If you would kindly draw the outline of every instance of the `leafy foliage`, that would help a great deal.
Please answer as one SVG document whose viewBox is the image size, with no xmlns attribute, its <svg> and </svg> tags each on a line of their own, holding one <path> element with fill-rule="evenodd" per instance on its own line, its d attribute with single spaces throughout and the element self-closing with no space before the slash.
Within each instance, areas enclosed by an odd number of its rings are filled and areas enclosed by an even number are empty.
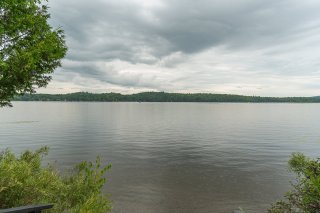
<svg viewBox="0 0 320 213">
<path fill-rule="evenodd" d="M 300 153 L 294 153 L 292 157 L 289 162 L 289 166 L 292 171 L 297 174 L 297 182 L 293 184 L 293 190 L 286 194 L 286 200 L 282 200 L 275 203 L 269 211 L 271 213 L 320 213 L 320 160 L 313 160 L 306 157 Z"/>
<path fill-rule="evenodd" d="M 64 57 L 67 49 L 65 44 L 63 31 L 60 29 L 54 30 L 47 22 L 50 16 L 46 5 L 41 4 L 41 0 L 1 0 L 0 3 L 0 106 L 10 105 L 10 101 L 16 94 L 35 93 L 35 87 L 45 87 L 51 78 L 48 74 L 52 73 L 60 65 L 60 59 Z"/>
<path fill-rule="evenodd" d="M 254 102 L 252 103 L 261 102 L 279 102 L 302 103 L 311 103 L 315 102 L 320 103 L 320 99 L 316 97 L 287 97 L 281 98 L 271 97 L 247 96 L 224 94 L 196 93 L 190 94 L 175 93 L 155 92 L 145 92 L 134 94 L 127 95 L 123 95 L 118 93 L 106 93 L 96 94 L 84 92 L 79 92 L 77 93 L 52 95 L 48 94 L 36 94 L 20 96 L 15 98 L 15 100 L 20 101 L 89 101 L 122 102 L 120 101 L 127 102 Z"/>
<path fill-rule="evenodd" d="M 107 212 L 111 210 L 111 205 L 106 196 L 100 192 L 106 180 L 104 176 L 105 173 L 111 166 L 101 167 L 100 158 L 97 158 L 95 163 L 87 162 L 83 162 L 76 166 L 72 174 L 68 176 L 61 175 L 51 166 L 41 167 L 41 158 L 48 153 L 48 148 L 44 147 L 35 151 L 26 151 L 18 157 L 9 150 L 4 151 L 0 156 L 0 208 L 7 208 L 32 204 L 49 203 L 55 204 L 52 212 Z"/>
</svg>

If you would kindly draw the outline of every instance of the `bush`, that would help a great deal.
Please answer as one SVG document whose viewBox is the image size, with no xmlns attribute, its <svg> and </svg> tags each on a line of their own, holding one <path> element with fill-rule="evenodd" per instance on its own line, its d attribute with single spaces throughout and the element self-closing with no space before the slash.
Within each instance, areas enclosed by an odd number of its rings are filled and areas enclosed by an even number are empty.
<svg viewBox="0 0 320 213">
<path fill-rule="evenodd" d="M 49 203 L 54 204 L 54 208 L 50 212 L 107 212 L 111 210 L 111 204 L 107 197 L 100 192 L 106 180 L 103 176 L 111 166 L 101 167 L 100 159 L 98 156 L 95 163 L 87 162 L 83 162 L 76 166 L 71 174 L 67 175 L 61 175 L 50 165 L 42 168 L 41 161 L 43 156 L 47 155 L 48 151 L 48 147 L 44 147 L 35 151 L 26 151 L 19 156 L 17 156 L 8 150 L 4 151 L 0 156 L 0 208 L 9 208 L 19 206 L 34 204 Z"/>
<path fill-rule="evenodd" d="M 320 213 L 320 159 L 316 160 L 309 159 L 300 153 L 294 153 L 291 158 L 289 162 L 289 167 L 292 172 L 296 173 L 297 177 L 297 181 L 294 183 L 292 183 L 293 189 L 285 195 L 286 200 L 281 200 L 274 204 L 268 212 L 271 213 Z"/>
</svg>

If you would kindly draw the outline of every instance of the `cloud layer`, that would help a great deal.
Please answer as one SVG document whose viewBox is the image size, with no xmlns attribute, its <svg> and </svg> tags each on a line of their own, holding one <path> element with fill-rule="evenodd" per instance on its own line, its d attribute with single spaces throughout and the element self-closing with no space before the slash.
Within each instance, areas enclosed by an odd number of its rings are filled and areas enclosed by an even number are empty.
<svg viewBox="0 0 320 213">
<path fill-rule="evenodd" d="M 190 0 L 96 0 L 92 1 L 82 0 L 51 0 L 49 4 L 52 17 L 51 22 L 54 27 L 60 26 L 65 30 L 69 52 L 63 63 L 63 67 L 57 70 L 49 87 L 38 92 L 61 93 L 80 91 L 103 92 L 117 92 L 130 93 L 144 91 L 192 92 L 232 93 L 250 95 L 289 96 L 308 96 L 320 94 L 320 2 L 316 0 L 272 0 L 268 1 L 246 0 L 227 0 L 223 1 L 207 0 L 194 1 Z"/>
</svg>

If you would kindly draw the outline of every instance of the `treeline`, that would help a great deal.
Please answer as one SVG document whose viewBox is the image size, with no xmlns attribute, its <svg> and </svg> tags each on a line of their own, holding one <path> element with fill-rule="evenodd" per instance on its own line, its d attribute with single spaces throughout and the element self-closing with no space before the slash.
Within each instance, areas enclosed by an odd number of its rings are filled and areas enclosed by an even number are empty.
<svg viewBox="0 0 320 213">
<path fill-rule="evenodd" d="M 25 94 L 25 95 L 16 97 L 14 101 L 69 101 L 76 102 L 74 101 L 111 102 L 257 102 L 255 103 L 264 102 L 278 102 L 301 103 L 320 103 L 320 96 L 314 97 L 271 97 L 249 96 L 222 94 L 198 93 L 190 93 L 186 94 L 182 93 L 149 92 L 143 92 L 141 93 L 124 95 L 119 93 L 105 93 L 97 94 L 85 92 L 76 92 L 78 93 L 62 94 Z"/>
</svg>

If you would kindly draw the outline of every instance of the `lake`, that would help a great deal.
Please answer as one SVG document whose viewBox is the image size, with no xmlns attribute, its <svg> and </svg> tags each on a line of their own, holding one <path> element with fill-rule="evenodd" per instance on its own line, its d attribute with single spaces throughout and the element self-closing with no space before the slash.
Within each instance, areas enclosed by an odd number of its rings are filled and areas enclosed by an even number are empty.
<svg viewBox="0 0 320 213">
<path fill-rule="evenodd" d="M 223 212 L 230 213 L 240 206 L 248 212 L 265 212 L 272 202 L 280 198 L 290 188 L 289 181 L 294 179 L 287 169 L 287 162 L 292 152 L 302 152 L 311 157 L 320 157 L 320 104 L 296 104 L 210 103 L 105 103 L 67 102 L 14 102 L 14 108 L 0 108 L 0 149 L 9 148 L 18 153 L 26 149 L 35 149 L 43 145 L 50 145 L 50 154 L 46 159 L 65 171 L 82 160 L 94 160 L 97 155 L 101 156 L 105 164 L 112 163 L 104 193 L 110 194 L 114 207 L 113 213 L 143 213 L 166 213 Z"/>
</svg>

